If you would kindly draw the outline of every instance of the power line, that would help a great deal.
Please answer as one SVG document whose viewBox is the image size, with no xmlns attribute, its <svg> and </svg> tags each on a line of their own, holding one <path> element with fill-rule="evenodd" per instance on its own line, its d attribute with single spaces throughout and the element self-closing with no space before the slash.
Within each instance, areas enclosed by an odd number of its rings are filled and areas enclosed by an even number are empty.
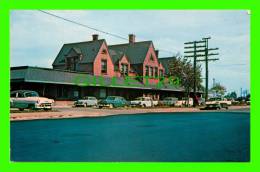
<svg viewBox="0 0 260 172">
<path fill-rule="evenodd" d="M 74 24 L 79 25 L 86 28 L 97 31 L 98 32 L 112 36 L 120 39 L 127 40 L 128 40 L 128 39 L 116 34 L 111 33 L 98 29 L 95 28 L 87 25 L 85 24 L 80 23 L 66 18 L 56 15 L 52 13 L 41 10 L 37 10 L 48 15 L 58 18 L 63 20 Z"/>
<path fill-rule="evenodd" d="M 126 40 L 128 40 L 128 38 L 126 38 L 117 34 L 112 33 L 104 31 L 88 25 L 80 23 L 76 21 L 74 21 L 70 19 L 65 18 L 54 14 L 43 10 L 38 10 L 38 11 L 51 16 L 62 20 L 65 21 L 81 26 L 86 28 L 89 29 L 105 34 L 111 36 L 115 37 L 119 39 Z M 160 51 L 169 53 L 174 55 L 175 53 L 171 51 L 162 49 L 157 49 Z"/>
</svg>

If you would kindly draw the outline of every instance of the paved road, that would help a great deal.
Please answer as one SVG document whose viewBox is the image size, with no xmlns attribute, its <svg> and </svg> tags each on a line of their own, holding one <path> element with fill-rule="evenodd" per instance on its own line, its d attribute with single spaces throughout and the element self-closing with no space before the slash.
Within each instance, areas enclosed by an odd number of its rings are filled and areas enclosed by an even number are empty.
<svg viewBox="0 0 260 172">
<path fill-rule="evenodd" d="M 132 115 L 123 115 L 94 118 L 87 118 L 52 120 L 19 121 L 11 123 L 11 159 L 14 161 L 113 161 L 151 161 L 155 162 L 196 161 L 235 161 L 242 162 L 249 161 L 250 145 L 250 115 L 246 112 L 212 112 L 180 113 L 176 113 Z"/>
</svg>

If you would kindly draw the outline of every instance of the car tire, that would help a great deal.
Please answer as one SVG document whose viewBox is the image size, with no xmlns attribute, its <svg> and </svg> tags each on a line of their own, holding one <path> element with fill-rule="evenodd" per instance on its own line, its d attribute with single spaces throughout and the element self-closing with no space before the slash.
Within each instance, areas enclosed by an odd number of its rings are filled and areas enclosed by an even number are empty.
<svg viewBox="0 0 260 172">
<path fill-rule="evenodd" d="M 51 111 L 53 109 L 51 108 L 44 108 L 44 111 Z"/>
<path fill-rule="evenodd" d="M 144 104 L 142 104 L 142 107 L 145 108 L 147 106 Z"/>
<path fill-rule="evenodd" d="M 20 111 L 24 111 L 24 108 L 19 108 Z"/>
<path fill-rule="evenodd" d="M 33 110 L 35 110 L 35 105 L 31 104 L 29 104 L 28 107 L 28 109 Z"/>
</svg>

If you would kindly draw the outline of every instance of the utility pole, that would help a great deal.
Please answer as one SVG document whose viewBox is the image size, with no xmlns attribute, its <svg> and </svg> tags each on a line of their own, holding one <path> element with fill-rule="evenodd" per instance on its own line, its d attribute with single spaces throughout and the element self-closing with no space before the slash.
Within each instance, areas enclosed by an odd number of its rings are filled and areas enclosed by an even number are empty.
<svg viewBox="0 0 260 172">
<path fill-rule="evenodd" d="M 193 87 L 194 99 L 195 100 L 196 95 L 197 83 L 196 68 L 197 70 L 197 57 L 199 57 L 202 55 L 199 53 L 205 51 L 200 49 L 201 48 L 205 48 L 205 46 L 200 44 L 205 42 L 203 41 L 194 41 L 192 42 L 187 42 L 183 44 L 187 45 L 189 45 L 183 48 L 187 50 L 189 50 L 184 52 L 186 55 L 185 57 L 188 58 L 193 58 L 193 73 L 194 77 L 193 82 Z M 195 107 L 197 102 L 194 101 L 194 102 L 193 105 Z M 190 46 L 191 45 L 193 46 Z"/>
<path fill-rule="evenodd" d="M 193 46 L 184 47 L 184 49 L 192 49 L 191 51 L 187 51 L 183 52 L 186 53 L 185 58 L 193 58 L 194 62 L 193 61 L 194 73 L 194 85 L 193 92 L 194 90 L 194 95 L 196 95 L 196 66 L 197 62 L 205 62 L 205 99 L 207 102 L 208 96 L 208 63 L 209 61 L 213 61 L 220 60 L 217 58 L 208 58 L 211 56 L 218 55 L 218 53 L 208 53 L 215 50 L 218 50 L 218 48 L 209 48 L 208 44 L 208 40 L 212 38 L 209 37 L 205 37 L 207 38 L 202 38 L 202 41 L 196 41 L 183 43 L 186 45 L 190 45 L 193 44 Z M 200 57 L 204 57 L 204 59 L 199 59 L 197 58 L 202 58 Z M 193 53 L 191 54 L 188 53 Z M 202 46 L 201 44 L 202 42 Z"/>
<path fill-rule="evenodd" d="M 208 62 L 211 61 L 215 61 L 220 59 L 216 58 L 213 58 L 209 59 L 210 56 L 220 55 L 217 53 L 208 53 L 215 50 L 218 50 L 218 48 L 209 48 L 208 44 L 208 40 L 212 38 L 210 37 L 206 37 L 201 39 L 204 41 L 205 41 L 205 52 L 204 57 L 206 58 L 202 60 L 198 60 L 198 61 L 203 62 L 205 61 L 205 99 L 207 102 L 208 98 L 208 72 L 209 74 L 208 66 Z"/>
</svg>

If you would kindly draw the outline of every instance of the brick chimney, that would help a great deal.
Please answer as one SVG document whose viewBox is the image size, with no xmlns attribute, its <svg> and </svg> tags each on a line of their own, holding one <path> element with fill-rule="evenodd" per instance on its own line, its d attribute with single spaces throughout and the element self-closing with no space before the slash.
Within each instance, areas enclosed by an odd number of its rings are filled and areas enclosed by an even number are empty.
<svg viewBox="0 0 260 172">
<path fill-rule="evenodd" d="M 99 40 L 98 39 L 99 34 L 98 36 L 98 34 L 94 34 L 92 35 L 93 41 Z"/>
<path fill-rule="evenodd" d="M 129 34 L 129 43 L 134 43 L 135 41 L 135 35 L 133 34 Z"/>
<path fill-rule="evenodd" d="M 156 57 L 159 58 L 159 50 L 155 50 Z"/>
</svg>

